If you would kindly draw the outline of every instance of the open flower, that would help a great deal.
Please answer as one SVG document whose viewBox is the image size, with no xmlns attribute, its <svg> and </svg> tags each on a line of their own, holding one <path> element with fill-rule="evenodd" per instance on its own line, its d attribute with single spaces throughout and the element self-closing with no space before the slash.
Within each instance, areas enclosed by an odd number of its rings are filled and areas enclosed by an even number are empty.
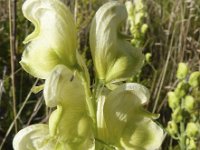
<svg viewBox="0 0 200 150">
<path fill-rule="evenodd" d="M 52 107 L 57 106 L 57 109 L 53 111 L 49 119 L 49 125 L 41 124 L 32 125 L 21 130 L 15 137 L 13 142 L 13 146 L 15 150 L 62 150 L 88 150 L 93 149 L 94 142 L 92 124 L 90 119 L 87 114 L 85 103 L 85 96 L 83 87 L 78 77 L 71 71 L 63 65 L 57 65 L 52 72 L 48 77 L 45 83 L 44 90 L 44 95 L 45 101 L 47 106 Z"/>
<path fill-rule="evenodd" d="M 33 76 L 45 79 L 57 64 L 63 64 L 72 69 L 77 67 L 77 59 L 76 54 L 77 44 L 75 23 L 74 22 L 73 17 L 70 11 L 63 3 L 58 0 L 26 0 L 22 8 L 24 16 L 30 21 L 34 24 L 35 28 L 34 32 L 32 33 L 25 39 L 24 43 L 27 44 L 25 51 L 23 53 L 22 59 L 20 63 L 25 70 Z"/>
<path fill-rule="evenodd" d="M 104 87 L 102 93 L 92 95 L 89 86 L 89 77 L 87 69 L 79 54 L 76 51 L 76 33 L 72 15 L 66 7 L 58 0 L 27 0 L 23 6 L 24 15 L 35 25 L 35 31 L 26 38 L 25 43 L 28 43 L 27 47 L 20 62 L 25 70 L 34 76 L 46 79 L 44 87 L 44 97 L 46 106 L 56 108 L 51 114 L 48 124 L 36 124 L 27 127 L 18 132 L 14 138 L 13 143 L 14 150 L 99 150 L 103 149 L 130 150 L 153 150 L 159 148 L 162 142 L 163 135 L 163 131 L 153 120 L 158 116 L 148 112 L 143 109 L 143 105 L 148 102 L 149 96 L 148 90 L 140 84 L 132 83 L 127 83 L 120 85 L 112 91 Z M 140 68 L 143 58 L 141 51 L 133 48 L 123 37 L 119 32 L 119 28 L 127 16 L 126 7 L 117 2 L 109 2 L 101 7 L 97 13 L 93 21 L 90 34 L 90 41 L 97 77 L 105 83 L 123 79 L 129 77 Z M 80 67 L 85 71 L 79 70 L 75 70 L 76 67 Z M 96 104 L 89 104 L 94 102 Z"/>
<path fill-rule="evenodd" d="M 108 94 L 100 96 L 99 99 L 97 114 L 98 137 L 96 137 L 100 139 L 109 145 L 117 149 L 134 150 L 154 150 L 160 147 L 163 137 L 163 131 L 152 119 L 159 117 L 144 110 L 142 106 L 148 102 L 149 97 L 149 93 L 147 89 L 143 86 L 139 84 L 133 83 L 127 83 L 120 86 L 116 89 Z M 97 146 L 102 147 L 102 144 Z"/>
<path fill-rule="evenodd" d="M 124 35 L 120 33 L 120 29 L 122 24 L 126 21 L 127 15 L 126 7 L 118 2 L 108 2 L 101 7 L 97 12 L 93 20 L 91 25 L 90 36 L 90 43 L 91 51 L 97 76 L 101 80 L 105 83 L 113 82 L 113 81 L 125 79 L 130 77 L 140 69 L 143 63 L 143 56 L 141 50 L 135 48 L 126 40 Z"/>
<path fill-rule="evenodd" d="M 57 109 L 51 114 L 48 126 L 43 124 L 33 125 L 21 130 L 15 137 L 13 146 L 15 150 L 39 150 L 37 149 L 46 150 L 55 150 L 59 149 L 64 150 L 85 150 L 94 149 L 99 150 L 108 147 L 115 147 L 116 149 L 137 150 L 139 149 L 144 150 L 153 150 L 159 147 L 162 141 L 163 135 L 163 130 L 151 120 L 156 116 L 146 111 L 141 106 L 146 103 L 149 97 L 147 89 L 141 85 L 134 83 L 128 83 L 120 86 L 113 91 L 107 92 L 107 94 L 98 98 L 97 121 L 97 133 L 95 133 L 91 120 L 88 116 L 86 107 L 84 90 L 78 75 L 75 74 L 66 67 L 62 65 L 57 65 L 45 83 L 44 92 L 45 101 L 47 106 L 52 107 L 57 106 Z"/>
</svg>

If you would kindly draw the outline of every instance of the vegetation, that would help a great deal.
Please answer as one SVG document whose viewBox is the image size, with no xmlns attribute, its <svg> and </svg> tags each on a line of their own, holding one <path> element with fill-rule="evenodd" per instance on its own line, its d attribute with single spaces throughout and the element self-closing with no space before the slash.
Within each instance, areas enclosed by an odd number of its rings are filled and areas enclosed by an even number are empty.
<svg viewBox="0 0 200 150">
<path fill-rule="evenodd" d="M 145 1 L 137 0 L 137 3 L 133 6 L 127 3 L 128 0 L 118 0 L 121 2 L 132 7 L 128 7 L 129 17 L 122 30 L 122 35 L 132 42 L 132 45 L 142 50 L 145 55 L 145 62 L 140 72 L 130 78 L 130 82 L 137 82 L 147 87 L 150 91 L 150 98 L 149 103 L 144 106 L 149 112 L 161 114 L 157 122 L 166 132 L 164 140 L 161 149 L 166 150 L 180 149 L 181 150 L 197 150 L 200 146 L 199 140 L 200 120 L 200 93 L 199 89 L 200 53 L 200 0 L 153 0 Z M 25 47 L 23 40 L 33 31 L 34 27 L 31 23 L 24 18 L 21 8 L 24 1 L 20 0 L 0 0 L 0 82 L 0 149 L 4 150 L 8 150 L 12 149 L 12 141 L 15 134 L 21 129 L 31 124 L 48 122 L 49 117 L 54 108 L 47 108 L 41 91 L 44 80 L 35 78 L 29 75 L 24 71 L 19 63 Z M 99 7 L 107 1 L 103 0 L 62 0 L 70 9 L 73 14 L 76 23 L 78 44 L 78 50 L 87 61 L 87 66 L 89 70 L 91 81 L 91 85 L 94 86 L 95 78 L 92 57 L 90 53 L 89 39 L 89 35 L 92 19 Z M 138 13 L 139 19 L 135 20 Z M 140 4 L 139 11 L 137 5 Z M 181 92 L 183 93 L 180 97 Z"/>
</svg>

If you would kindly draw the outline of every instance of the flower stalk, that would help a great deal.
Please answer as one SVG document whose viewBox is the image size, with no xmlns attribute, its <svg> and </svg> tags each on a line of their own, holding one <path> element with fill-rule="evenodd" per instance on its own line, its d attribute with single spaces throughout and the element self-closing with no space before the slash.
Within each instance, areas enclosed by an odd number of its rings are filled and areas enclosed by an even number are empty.
<svg viewBox="0 0 200 150">
<path fill-rule="evenodd" d="M 186 150 L 186 143 L 185 130 L 185 124 L 186 123 L 182 122 L 180 124 L 180 146 L 181 150 Z"/>
<path fill-rule="evenodd" d="M 94 127 L 94 130 L 96 130 L 96 112 L 95 114 L 96 110 L 96 107 L 95 102 L 92 95 L 90 88 L 90 86 L 87 80 L 86 75 L 82 72 L 80 72 L 80 75 L 84 89 L 86 98 L 86 104 L 88 109 L 88 113 L 91 118 L 92 118 Z"/>
</svg>

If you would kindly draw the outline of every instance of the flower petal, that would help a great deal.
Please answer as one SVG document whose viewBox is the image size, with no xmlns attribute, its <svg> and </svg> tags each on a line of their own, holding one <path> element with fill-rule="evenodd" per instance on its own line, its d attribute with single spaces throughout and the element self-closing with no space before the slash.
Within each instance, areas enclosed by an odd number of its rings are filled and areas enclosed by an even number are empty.
<svg viewBox="0 0 200 150">
<path fill-rule="evenodd" d="M 62 142 L 67 144 L 71 150 L 81 150 L 86 149 L 84 150 L 92 149 L 94 146 L 94 139 L 92 131 L 93 131 L 92 126 L 92 122 L 90 118 L 85 114 L 83 113 L 70 110 L 66 109 L 61 115 L 61 116 L 56 128 L 56 133 L 54 136 Z M 53 120 L 51 115 L 51 119 L 49 120 L 49 127 L 51 127 L 50 124 L 52 123 L 51 121 Z"/>
<path fill-rule="evenodd" d="M 115 96 L 113 95 L 118 94 L 122 92 L 122 93 L 126 91 L 129 91 L 138 98 L 140 104 L 144 104 L 148 103 L 149 97 L 150 99 L 150 94 L 148 89 L 144 86 L 140 84 L 136 83 L 125 83 L 127 84 L 123 84 L 116 89 L 112 92 L 112 96 Z"/>
<path fill-rule="evenodd" d="M 86 108 L 85 99 L 85 95 L 83 87 L 77 75 L 75 74 L 63 65 L 57 65 L 53 71 L 47 79 L 45 83 L 44 90 L 44 95 L 47 106 L 51 107 L 55 107 L 57 104 L 57 108 L 51 115 L 49 121 L 50 135 L 55 136 L 61 141 L 68 144 L 71 149 L 75 149 L 79 150 L 92 148 L 94 143 L 92 123 L 91 119 L 88 117 Z"/>
<path fill-rule="evenodd" d="M 149 98 L 149 94 L 147 89 L 141 85 L 133 83 L 129 83 L 125 84 L 111 92 L 106 98 L 104 105 L 104 110 L 103 110 L 105 122 L 104 130 L 106 130 L 107 134 L 106 140 L 110 144 L 115 145 L 122 148 L 128 149 L 135 149 L 140 148 L 149 150 L 153 147 L 155 149 L 159 147 L 162 141 L 157 139 L 161 139 L 163 135 L 163 130 L 150 119 L 156 116 L 146 111 L 142 108 L 142 104 L 146 103 L 148 98 Z M 153 128 L 158 133 L 153 137 L 152 133 Z M 142 135 L 139 134 L 143 131 Z M 144 136 L 147 134 L 148 136 Z M 144 141 L 141 140 L 144 139 Z"/>
<path fill-rule="evenodd" d="M 161 146 L 163 139 L 163 130 L 154 122 L 151 119 L 144 117 L 142 120 L 136 123 L 131 123 L 126 127 L 122 136 L 120 140 L 120 142 L 123 148 L 127 150 L 153 150 L 157 149 Z"/>
<path fill-rule="evenodd" d="M 27 127 L 19 131 L 14 138 L 13 142 L 13 146 L 14 150 L 39 150 L 37 149 L 44 150 L 55 150 L 56 146 L 56 144 L 51 141 L 50 138 L 49 134 L 48 125 L 42 124 L 36 124 Z"/>
<path fill-rule="evenodd" d="M 53 68 L 58 64 L 63 64 L 71 68 L 77 65 L 76 50 L 77 43 L 76 36 L 76 30 L 75 25 L 72 14 L 68 8 L 62 3 L 58 0 L 28 0 L 23 4 L 23 8 L 22 8 L 24 16 L 34 24 L 35 28 L 34 32 L 29 35 L 23 43 L 28 44 L 23 54 L 22 59 L 20 63 L 25 70 L 32 75 L 36 77 L 42 78 L 46 78 Z"/>
<path fill-rule="evenodd" d="M 103 5 L 97 12 L 92 22 L 90 33 L 90 43 L 92 55 L 96 71 L 98 78 L 102 80 L 106 83 L 113 81 L 130 77 L 139 70 L 143 63 L 143 56 L 141 50 L 133 48 L 130 43 L 125 40 L 124 36 L 121 35 L 119 30 L 123 22 L 125 22 L 127 17 L 127 12 L 125 6 L 120 3 L 115 1 L 116 2 L 109 2 Z"/>
<path fill-rule="evenodd" d="M 63 65 L 57 65 L 52 71 L 48 78 L 46 79 L 44 87 L 44 95 L 45 101 L 47 106 L 52 107 L 54 107 L 58 105 L 69 105 L 74 107 L 78 107 L 82 110 L 85 110 L 85 106 L 84 108 L 85 102 L 85 96 L 84 89 L 81 83 L 81 81 L 76 74 Z"/>
<path fill-rule="evenodd" d="M 104 95 L 102 95 L 98 97 L 97 110 L 97 134 L 98 132 L 97 138 L 100 139 L 104 139 L 104 141 L 105 141 L 109 140 L 107 139 L 109 132 L 108 134 L 107 128 L 105 122 L 105 120 L 103 110 L 106 98 L 106 96 Z"/>
</svg>

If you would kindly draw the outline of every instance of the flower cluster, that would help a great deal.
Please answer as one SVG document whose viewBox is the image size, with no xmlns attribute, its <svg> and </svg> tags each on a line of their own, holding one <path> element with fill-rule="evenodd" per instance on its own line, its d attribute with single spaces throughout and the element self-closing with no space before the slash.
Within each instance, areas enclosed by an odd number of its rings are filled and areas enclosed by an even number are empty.
<svg viewBox="0 0 200 150">
<path fill-rule="evenodd" d="M 181 149 L 185 149 L 187 147 L 188 150 L 196 150 L 197 148 L 197 142 L 200 137 L 200 131 L 199 133 L 200 126 L 199 121 L 199 109 L 200 103 L 199 98 L 200 76 L 200 72 L 198 71 L 193 72 L 189 75 L 188 74 L 189 70 L 187 64 L 183 63 L 179 63 L 177 71 L 177 75 L 176 75 L 179 80 L 179 82 L 177 86 L 174 91 L 170 91 L 168 94 L 168 102 L 169 106 L 172 110 L 172 120 L 168 122 L 168 126 L 167 128 L 168 132 L 174 139 L 179 140 L 179 144 Z"/>
<path fill-rule="evenodd" d="M 125 81 L 142 66 L 143 58 L 142 52 L 132 47 L 130 43 L 120 34 L 120 26 L 126 21 L 127 15 L 126 9 L 124 5 L 118 2 L 109 2 L 103 5 L 97 12 L 91 24 L 90 37 L 90 46 L 96 74 L 96 83 L 91 90 L 90 83 L 89 73 L 84 61 L 77 50 L 76 27 L 71 12 L 63 3 L 58 0 L 26 0 L 23 6 L 23 10 L 24 16 L 34 24 L 35 30 L 25 39 L 26 47 L 20 63 L 27 72 L 34 76 L 45 80 L 43 92 L 46 106 L 56 108 L 50 115 L 48 124 L 37 124 L 31 125 L 19 131 L 14 138 L 13 143 L 14 150 L 89 150 L 114 149 L 137 150 L 141 149 L 148 150 L 153 150 L 159 148 L 162 142 L 163 136 L 163 131 L 153 120 L 159 116 L 144 110 L 143 105 L 147 103 L 150 95 L 147 89 L 142 85 L 135 83 L 119 83 L 119 81 Z"/>
<path fill-rule="evenodd" d="M 126 3 L 126 7 L 128 12 L 128 20 L 130 24 L 130 31 L 133 38 L 131 41 L 132 45 L 139 48 L 142 47 L 144 41 L 144 37 L 147 31 L 148 27 L 148 26 L 144 21 L 147 17 L 147 11 L 144 4 L 143 5 L 143 0 L 134 0 L 134 5 L 131 1 L 127 1 Z"/>
</svg>

